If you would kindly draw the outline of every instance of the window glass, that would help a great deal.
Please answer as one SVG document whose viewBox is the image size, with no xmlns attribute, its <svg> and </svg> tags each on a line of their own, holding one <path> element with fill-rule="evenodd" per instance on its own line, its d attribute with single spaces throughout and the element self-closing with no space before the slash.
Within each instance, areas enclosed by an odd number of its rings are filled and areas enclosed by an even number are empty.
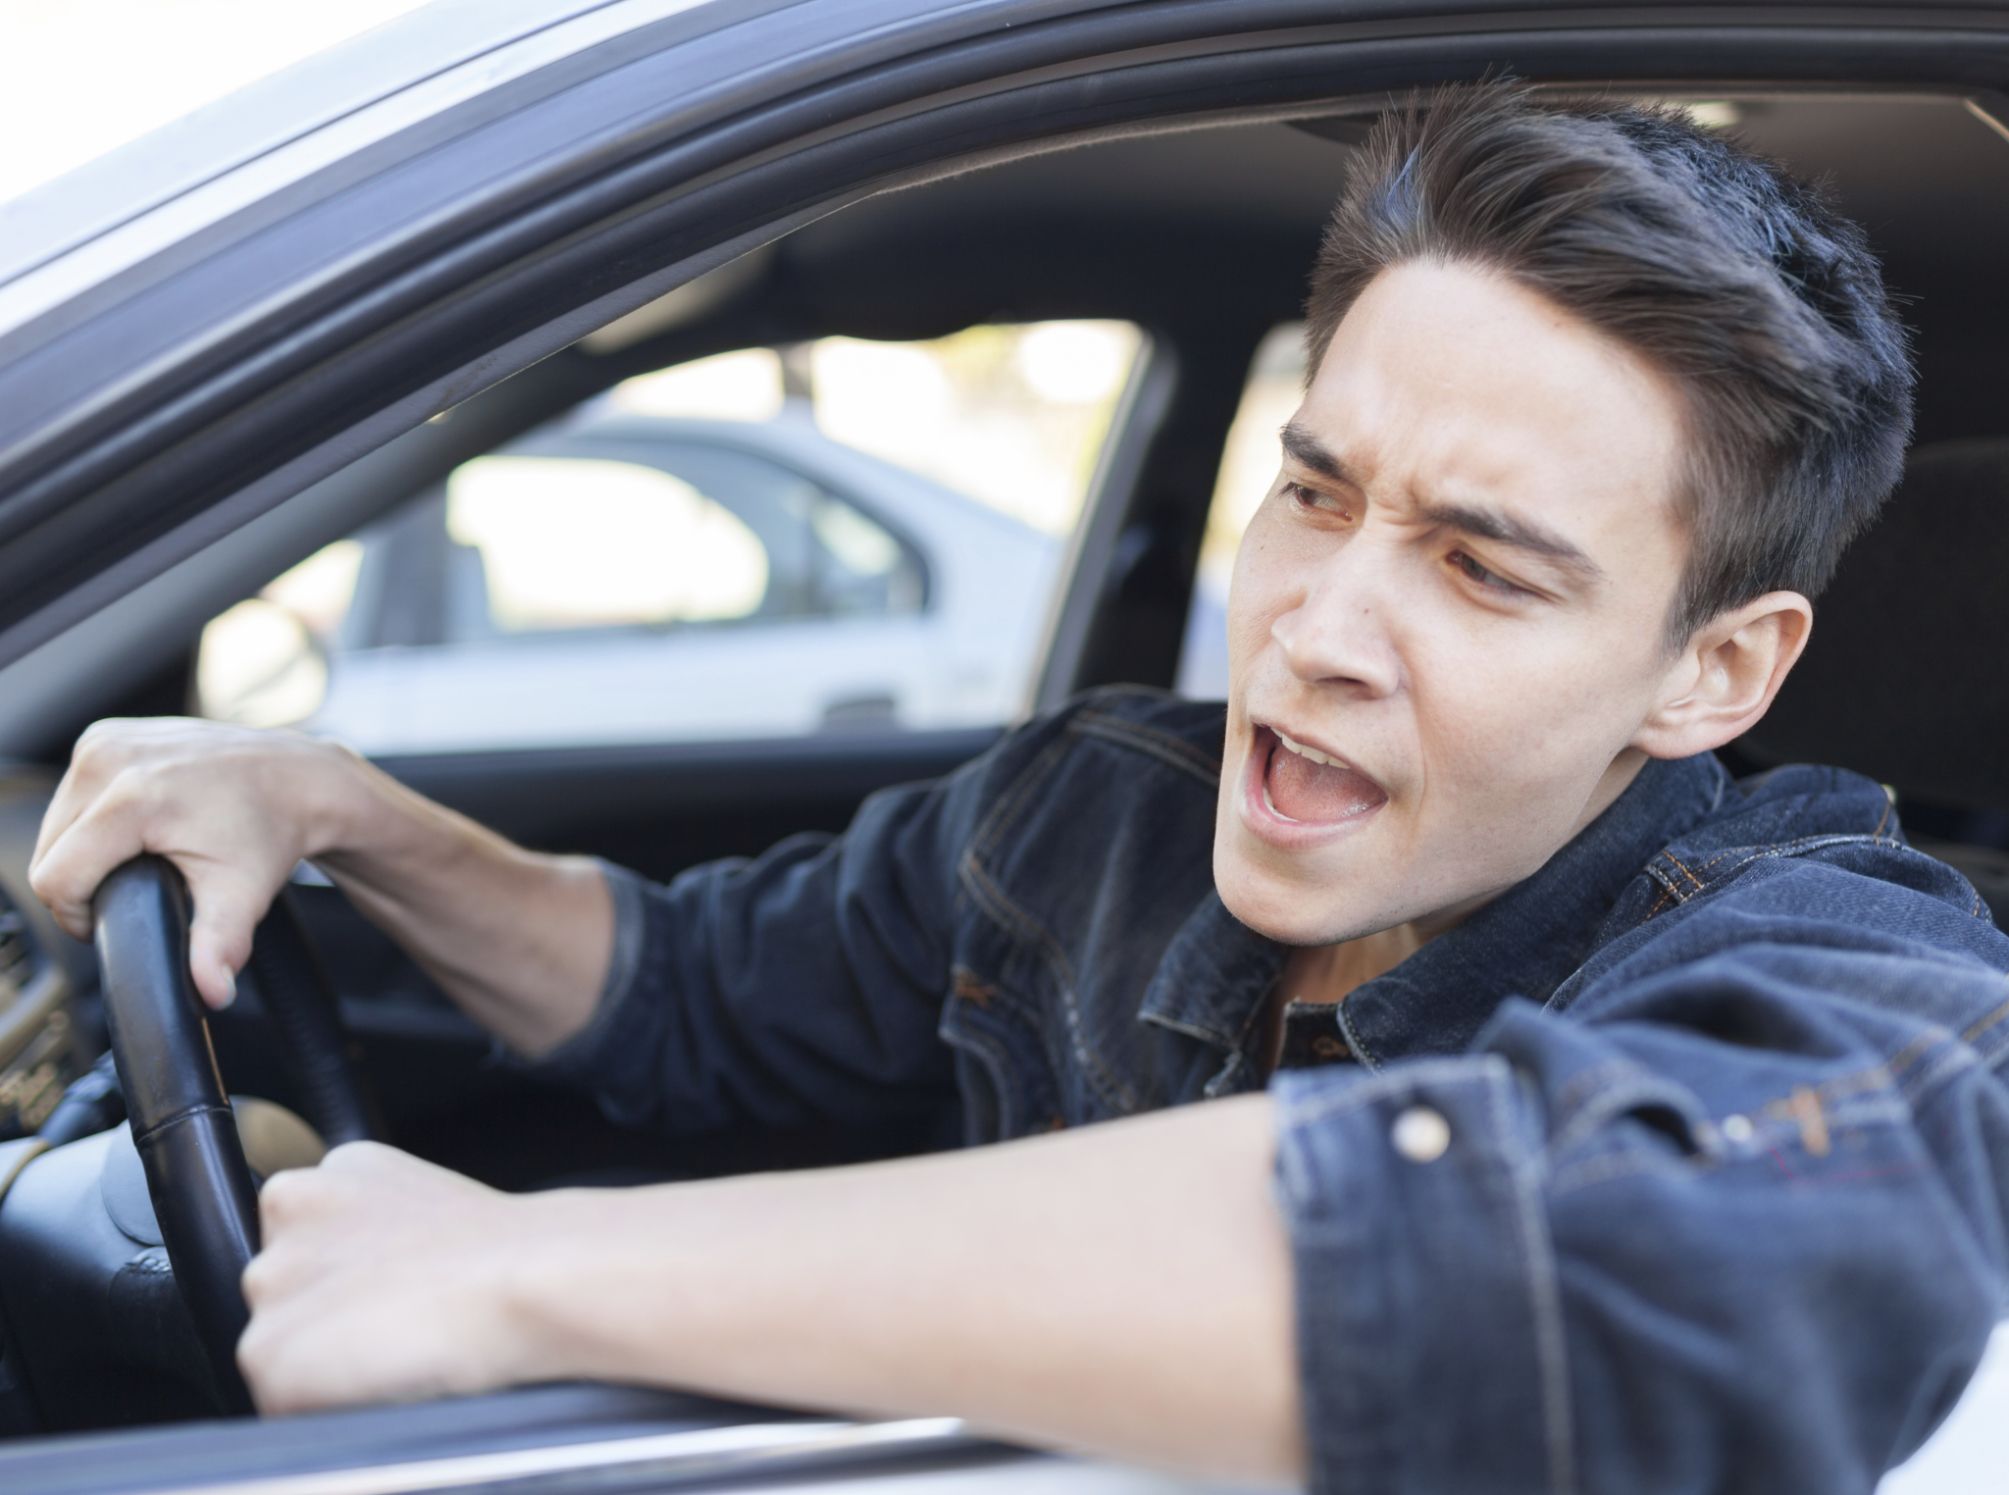
<svg viewBox="0 0 2009 1495">
<path fill-rule="evenodd" d="M 299 721 L 314 711 L 326 693 L 326 661 L 319 641 L 333 636 L 349 611 L 361 565 L 363 547 L 354 540 L 342 540 L 328 546 L 270 583 L 258 597 L 232 607 L 206 628 L 198 658 L 196 689 L 205 714 L 260 727 Z"/>
<path fill-rule="evenodd" d="M 1243 531 L 1276 478 L 1280 460 L 1278 433 L 1297 408 L 1303 393 L 1305 365 L 1302 324 L 1294 323 L 1275 328 L 1260 345 L 1227 440 L 1208 517 L 1176 682 L 1179 693 L 1199 699 L 1219 699 L 1227 694 L 1226 608 L 1235 554 Z"/>
<path fill-rule="evenodd" d="M 449 545 L 474 553 L 465 570 L 479 585 L 478 635 L 725 620 L 753 616 L 768 592 L 770 567 L 766 549 L 744 520 L 673 473 L 633 462 L 600 458 L 497 455 L 462 464 L 448 481 L 445 522 Z M 618 547 L 605 543 L 611 533 L 625 537 Z"/>
<path fill-rule="evenodd" d="M 557 421 L 463 465 L 354 535 L 302 563 L 209 625 L 197 663 L 198 710 L 210 716 L 262 724 L 297 723 L 379 754 L 801 734 L 863 725 L 931 728 L 1003 724 L 1026 698 L 1064 548 L 1142 338 L 1129 325 L 1087 322 L 977 327 L 936 341 L 884 344 L 837 338 L 795 347 L 747 349 L 631 378 Z"/>
</svg>

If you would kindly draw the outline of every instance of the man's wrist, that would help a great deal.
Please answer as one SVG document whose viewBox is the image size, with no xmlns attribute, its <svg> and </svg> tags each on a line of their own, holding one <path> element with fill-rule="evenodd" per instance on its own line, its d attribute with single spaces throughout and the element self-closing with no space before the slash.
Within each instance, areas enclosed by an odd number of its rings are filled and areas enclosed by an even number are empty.
<svg viewBox="0 0 2009 1495">
<path fill-rule="evenodd" d="M 354 749 L 333 739 L 309 739 L 312 758 L 311 783 L 298 801 L 307 807 L 305 826 L 307 857 L 337 857 L 369 852 L 383 843 L 392 829 L 392 780 Z"/>
<path fill-rule="evenodd" d="M 413 880 L 428 885 L 484 843 L 500 850 L 517 851 L 501 838 L 411 790 L 345 744 L 326 739 L 313 744 L 320 757 L 303 800 L 312 807 L 308 816 L 309 849 L 304 853 L 340 879 L 346 877 L 389 894 L 407 897 L 413 892 Z"/>
<path fill-rule="evenodd" d="M 635 1249 L 642 1222 L 629 1219 L 621 1190 L 563 1188 L 511 1197 L 510 1207 L 517 1217 L 512 1237 L 501 1253 L 492 1289 L 496 1298 L 496 1322 L 504 1327 L 503 1379 L 615 1381 L 637 1379 L 637 1367 L 628 1364 L 627 1346 L 609 1332 L 609 1298 L 620 1300 L 631 1285 L 618 1282 L 614 1263 L 595 1259 L 596 1247 Z"/>
</svg>

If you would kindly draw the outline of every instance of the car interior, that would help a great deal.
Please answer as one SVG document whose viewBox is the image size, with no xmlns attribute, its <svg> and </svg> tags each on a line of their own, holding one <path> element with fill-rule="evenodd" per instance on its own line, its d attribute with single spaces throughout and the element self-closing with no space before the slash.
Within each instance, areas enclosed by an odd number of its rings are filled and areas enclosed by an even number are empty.
<svg viewBox="0 0 2009 1495">
<path fill-rule="evenodd" d="M 180 565 L 102 674 L 67 683 L 38 740 L 0 770 L 0 986 L 54 994 L 1 1020 L 0 1126 L 24 1136 L 58 1111 L 116 1121 L 94 953 L 57 932 L 27 891 L 26 871 L 38 823 L 77 732 L 100 716 L 188 712 L 202 626 L 302 559 L 438 483 L 453 466 L 535 430 L 630 378 L 728 352 L 843 337 L 883 341 L 940 338 L 971 326 L 1098 318 L 1135 324 L 1146 337 L 1092 473 L 1021 708 L 1028 715 L 1105 682 L 1174 687 L 1221 458 L 1263 340 L 1295 321 L 1322 222 L 1377 99 L 1340 109 L 1200 127 L 1136 129 L 1012 156 L 858 202 L 757 247 L 365 455 Z M 1966 872 L 1999 920 L 2009 916 L 2009 697 L 1998 681 L 2009 448 L 1998 370 L 2009 292 L 1999 264 L 2009 236 L 2009 121 L 1960 96 L 1745 88 L 1705 96 L 1688 87 L 1680 98 L 1829 189 L 1869 234 L 1913 331 L 1922 378 L 1910 469 L 1883 518 L 1854 547 L 1825 599 L 1809 652 L 1766 722 L 1723 755 L 1740 772 L 1809 759 L 1861 770 L 1888 785 L 1912 838 Z M 505 1189 L 635 1181 L 842 1162 L 954 1143 L 911 1133 L 647 1136 L 610 1124 L 587 1098 L 529 1081 L 327 883 L 304 868 L 290 894 L 392 1142 Z M 874 788 L 938 775 L 981 751 L 1011 724 L 918 730 L 876 721 L 843 730 L 766 740 L 649 742 L 445 752 L 382 759 L 395 777 L 532 847 L 593 853 L 661 879 L 711 858 L 753 854 L 794 831 L 838 831 Z M 87 1312 L 18 1273 L 0 1283 L 0 1301 L 19 1341 L 68 1346 L 26 1361 L 0 1352 L 0 1436 L 106 1428 L 213 1415 L 220 1397 L 171 1306 L 131 1327 L 125 1279 Z M 242 1001 L 209 1024 L 229 1089 L 305 1109 L 255 969 Z"/>
</svg>

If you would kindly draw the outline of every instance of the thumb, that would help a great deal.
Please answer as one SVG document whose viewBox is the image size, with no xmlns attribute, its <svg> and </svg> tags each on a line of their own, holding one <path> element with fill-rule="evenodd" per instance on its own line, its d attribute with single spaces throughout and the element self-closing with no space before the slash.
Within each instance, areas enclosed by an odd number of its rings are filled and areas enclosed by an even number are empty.
<svg viewBox="0 0 2009 1495">
<path fill-rule="evenodd" d="M 271 902 L 271 893 L 259 894 L 237 877 L 213 872 L 201 880 L 189 878 L 189 892 L 195 908 L 190 933 L 190 972 L 199 995 L 211 1010 L 223 1010 L 236 999 L 236 977 L 249 959 L 254 929 Z"/>
</svg>

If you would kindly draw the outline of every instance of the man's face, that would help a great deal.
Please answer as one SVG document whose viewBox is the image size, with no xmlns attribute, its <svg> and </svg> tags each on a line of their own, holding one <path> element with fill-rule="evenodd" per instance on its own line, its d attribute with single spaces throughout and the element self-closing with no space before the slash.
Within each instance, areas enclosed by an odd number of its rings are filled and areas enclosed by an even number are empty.
<svg viewBox="0 0 2009 1495">
<path fill-rule="evenodd" d="M 1242 540 L 1231 593 L 1229 711 L 1215 850 L 1215 879 L 1227 907 L 1246 923 L 1289 944 L 1328 944 L 1416 920 L 1425 935 L 1530 874 L 1623 790 L 1643 758 L 1630 744 L 1670 678 L 1663 633 L 1686 550 L 1669 498 L 1684 430 L 1678 392 L 1637 355 L 1531 292 L 1477 269 L 1414 263 L 1378 275 L 1343 319 L 1284 438 L 1281 471 Z M 1290 749 L 1282 739 L 1338 761 L 1328 766 Z"/>
</svg>

